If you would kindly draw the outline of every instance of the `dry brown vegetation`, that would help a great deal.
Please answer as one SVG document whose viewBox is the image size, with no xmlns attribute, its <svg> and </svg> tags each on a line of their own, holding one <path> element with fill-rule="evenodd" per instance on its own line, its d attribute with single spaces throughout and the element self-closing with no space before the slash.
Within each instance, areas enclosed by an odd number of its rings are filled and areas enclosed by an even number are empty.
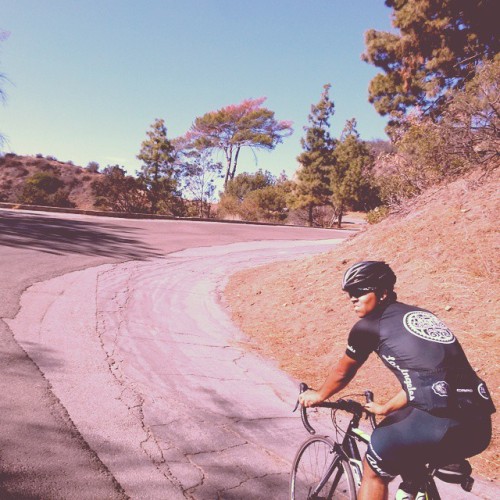
<svg viewBox="0 0 500 500">
<path fill-rule="evenodd" d="M 393 267 L 398 277 L 397 292 L 401 301 L 430 309 L 443 319 L 458 337 L 478 374 L 486 380 L 496 402 L 500 406 L 495 394 L 500 378 L 498 365 L 499 345 L 497 338 L 499 315 L 498 299 L 500 295 L 498 251 L 499 238 L 496 223 L 499 206 L 500 178 L 497 170 L 487 176 L 476 174 L 430 190 L 407 205 L 405 213 L 394 214 L 380 223 L 357 234 L 327 254 L 292 262 L 276 263 L 236 274 L 231 278 L 225 291 L 225 299 L 235 321 L 249 337 L 249 347 L 278 362 L 281 368 L 296 378 L 317 386 L 323 381 L 331 363 L 345 352 L 347 333 L 357 318 L 339 286 L 343 272 L 353 262 L 368 259 L 385 260 Z M 385 400 L 397 391 L 397 381 L 373 354 L 344 393 L 360 392 L 371 387 L 379 400 Z M 472 460 L 475 471 L 493 480 L 498 469 L 497 435 L 486 452 Z"/>
<path fill-rule="evenodd" d="M 40 172 L 46 172 L 58 176 L 63 182 L 69 192 L 69 200 L 75 204 L 75 208 L 87 210 L 94 208 L 94 199 L 91 188 L 91 184 L 94 179 L 99 178 L 101 174 L 90 172 L 84 168 L 56 160 L 52 157 L 34 156 L 21 156 L 10 153 L 0 157 L 0 201 L 18 203 L 25 181 L 34 174 Z"/>
</svg>

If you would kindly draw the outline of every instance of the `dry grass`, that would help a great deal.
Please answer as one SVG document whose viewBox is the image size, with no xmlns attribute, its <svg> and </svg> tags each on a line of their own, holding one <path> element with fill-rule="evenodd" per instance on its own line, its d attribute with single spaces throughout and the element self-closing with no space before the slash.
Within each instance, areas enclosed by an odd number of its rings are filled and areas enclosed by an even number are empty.
<svg viewBox="0 0 500 500">
<path fill-rule="evenodd" d="M 294 262 L 277 263 L 238 273 L 231 278 L 225 291 L 225 296 L 235 321 L 250 337 L 250 347 L 277 361 L 283 370 L 313 386 L 322 383 L 331 363 L 345 352 L 347 333 L 356 319 L 350 305 L 339 288 L 342 274 L 351 263 L 366 259 L 387 260 L 398 275 L 397 289 L 400 300 L 432 310 L 444 320 L 460 340 L 473 366 L 487 382 L 494 398 L 500 378 L 497 361 L 499 352 L 497 337 L 499 315 L 498 298 L 500 294 L 499 277 L 497 215 L 499 211 L 499 174 L 495 171 L 488 179 L 469 178 L 429 191 L 409 206 L 406 214 L 395 215 L 357 235 L 327 254 Z M 397 381 L 375 356 L 371 356 L 346 391 L 350 392 L 372 388 L 380 401 L 384 400 L 397 391 Z M 497 431 L 494 442 L 486 452 L 472 460 L 475 470 L 485 477 L 495 479 L 498 468 Z"/>
</svg>

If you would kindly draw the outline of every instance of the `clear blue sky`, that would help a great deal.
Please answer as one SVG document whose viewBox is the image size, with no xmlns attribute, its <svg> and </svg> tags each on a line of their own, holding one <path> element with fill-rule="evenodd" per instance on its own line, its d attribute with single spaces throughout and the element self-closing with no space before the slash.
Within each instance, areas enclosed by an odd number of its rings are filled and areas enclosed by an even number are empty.
<svg viewBox="0 0 500 500">
<path fill-rule="evenodd" d="M 332 122 L 333 133 L 339 134 L 346 120 L 355 116 L 363 139 L 385 138 L 385 121 L 367 101 L 369 80 L 377 73 L 375 68 L 361 61 L 360 56 L 364 49 L 364 32 L 370 28 L 389 30 L 391 11 L 379 0 L 0 0 L 0 30 L 10 32 L 9 38 L 0 44 L 0 70 L 10 81 L 2 83 L 8 99 L 0 109 L 0 132 L 8 139 L 2 151 L 20 154 L 43 154 L 84 166 L 95 160 L 102 166 L 119 163 L 132 173 L 141 166 L 136 157 L 147 130 L 155 118 L 164 118 L 171 138 L 185 133 L 198 115 L 249 98 L 267 96 L 266 106 L 275 112 L 276 118 L 294 121 L 294 134 L 272 152 L 261 151 L 257 156 L 258 165 L 251 153 L 241 154 L 239 172 L 263 168 L 277 174 L 283 169 L 291 176 L 297 167 L 296 156 L 301 153 L 300 140 L 311 104 L 318 102 L 324 83 L 332 83 L 331 96 L 336 106 L 336 114 Z"/>
</svg>

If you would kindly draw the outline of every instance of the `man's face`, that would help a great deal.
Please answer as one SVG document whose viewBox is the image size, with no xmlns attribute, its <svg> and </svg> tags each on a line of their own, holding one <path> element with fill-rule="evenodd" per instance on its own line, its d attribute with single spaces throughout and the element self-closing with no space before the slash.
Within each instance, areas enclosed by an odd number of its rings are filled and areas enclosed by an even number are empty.
<svg viewBox="0 0 500 500">
<path fill-rule="evenodd" d="M 354 307 L 354 310 L 358 317 L 363 318 L 374 310 L 378 304 L 378 299 L 374 291 L 370 291 L 361 295 L 357 294 L 349 293 L 350 300 Z M 360 295 L 357 298 L 356 295 Z"/>
</svg>

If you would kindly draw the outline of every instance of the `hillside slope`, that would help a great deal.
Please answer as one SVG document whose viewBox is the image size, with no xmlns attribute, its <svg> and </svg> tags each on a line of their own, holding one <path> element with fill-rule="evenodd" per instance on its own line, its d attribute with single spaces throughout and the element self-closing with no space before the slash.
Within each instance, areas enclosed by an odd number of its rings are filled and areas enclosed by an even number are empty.
<svg viewBox="0 0 500 500">
<path fill-rule="evenodd" d="M 500 176 L 497 170 L 487 178 L 471 177 L 432 190 L 412 202 L 405 214 L 394 215 L 349 239 L 330 253 L 304 260 L 269 265 L 239 273 L 231 277 L 225 291 L 225 300 L 235 321 L 249 337 L 249 347 L 277 361 L 281 368 L 296 378 L 317 386 L 324 380 L 330 363 L 344 353 L 348 330 L 357 319 L 347 298 L 339 288 L 344 270 L 356 261 L 372 259 L 388 261 L 398 276 L 396 290 L 401 301 L 430 309 L 446 322 L 459 339 L 477 373 L 487 381 L 499 409 L 500 402 L 494 395 L 500 379 L 498 364 L 499 346 L 496 334 L 499 330 L 499 276 L 497 215 L 500 211 Z M 375 356 L 371 357 L 345 392 L 354 393 L 371 387 L 379 400 L 385 400 L 397 391 L 397 381 Z M 473 460 L 476 470 L 486 477 L 493 478 L 498 470 L 497 446 L 493 443 L 486 452 Z"/>
<path fill-rule="evenodd" d="M 94 208 L 94 197 L 90 186 L 94 179 L 100 178 L 101 174 L 88 171 L 84 168 L 68 163 L 59 161 L 52 157 L 34 156 L 22 156 L 10 153 L 0 157 L 0 201 L 17 203 L 25 182 L 29 177 L 38 172 L 47 172 L 56 175 L 64 182 L 65 188 L 69 193 L 69 199 L 78 209 L 89 210 Z"/>
</svg>

